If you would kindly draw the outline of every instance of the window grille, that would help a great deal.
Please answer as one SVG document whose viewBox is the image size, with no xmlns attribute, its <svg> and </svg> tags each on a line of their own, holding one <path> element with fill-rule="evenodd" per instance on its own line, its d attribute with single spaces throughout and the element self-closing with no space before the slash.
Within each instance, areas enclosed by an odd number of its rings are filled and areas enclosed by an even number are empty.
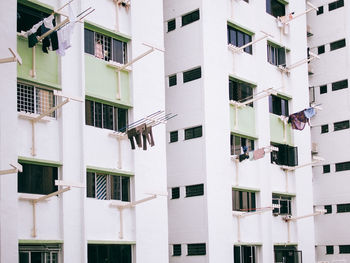
<svg viewBox="0 0 350 263">
<path fill-rule="evenodd" d="M 256 193 L 254 192 L 242 191 L 236 190 L 232 190 L 232 211 L 254 212 L 256 208 Z"/>
<path fill-rule="evenodd" d="M 107 61 L 111 60 L 111 37 L 108 37 L 99 33 L 96 33 L 95 31 L 95 56 L 104 60 Z"/>
<path fill-rule="evenodd" d="M 281 206 L 278 208 L 274 208 L 273 210 L 273 214 L 287 215 L 291 215 L 292 214 L 291 205 L 292 198 L 287 196 L 277 195 L 272 194 L 272 203 Z"/>
<path fill-rule="evenodd" d="M 185 140 L 193 139 L 195 138 L 202 137 L 202 126 L 199 126 L 197 127 L 185 129 Z"/>
<path fill-rule="evenodd" d="M 178 140 L 178 131 L 174 131 L 170 132 L 170 143 L 177 142 Z"/>
<path fill-rule="evenodd" d="M 19 262 L 22 263 L 45 262 L 46 263 L 58 263 L 59 261 L 59 257 L 61 249 L 59 244 L 51 244 L 49 245 L 19 245 Z"/>
<path fill-rule="evenodd" d="M 339 245 L 339 254 L 350 254 L 350 245 Z"/>
<path fill-rule="evenodd" d="M 40 88 L 35 86 L 22 83 L 17 83 L 17 111 L 30 113 L 41 114 L 46 112 L 52 108 L 55 107 L 56 101 L 55 97 L 52 90 L 48 90 Z M 55 111 L 47 116 L 53 117 L 57 116 Z"/>
<path fill-rule="evenodd" d="M 341 163 L 337 163 L 335 164 L 336 170 L 336 172 L 348 170 L 350 170 L 350 162 L 345 162 Z"/>
<path fill-rule="evenodd" d="M 204 185 L 202 184 L 196 184 L 198 185 L 194 185 L 186 186 L 186 197 L 191 197 L 204 195 Z"/>
<path fill-rule="evenodd" d="M 206 244 L 204 243 L 201 243 L 197 244 L 188 244 L 187 247 L 187 255 L 193 255 L 191 256 L 200 255 L 206 255 Z"/>
<path fill-rule="evenodd" d="M 200 19 L 200 15 L 199 10 L 195 10 L 197 11 L 194 11 L 188 14 L 182 16 L 182 26 L 184 26 L 194 22 Z"/>
<path fill-rule="evenodd" d="M 332 91 L 334 91 L 342 89 L 348 88 L 348 80 L 346 80 L 348 79 L 332 83 Z"/>
<path fill-rule="evenodd" d="M 325 215 L 326 214 L 331 214 L 332 212 L 332 205 L 325 205 L 324 208 L 326 211 Z"/>
<path fill-rule="evenodd" d="M 242 147 L 247 146 L 249 152 L 250 151 L 254 150 L 254 140 L 253 140 L 235 135 L 231 134 L 230 136 L 231 154 L 232 155 L 240 155 L 242 152 Z"/>
<path fill-rule="evenodd" d="M 182 252 L 181 254 L 182 251 L 181 250 L 181 244 L 174 244 L 173 247 L 173 256 L 181 256 Z"/>
<path fill-rule="evenodd" d="M 176 199 L 180 198 L 180 188 L 179 187 L 175 187 L 173 188 L 172 189 L 172 199 Z"/>
<path fill-rule="evenodd" d="M 330 11 L 332 11 L 336 9 L 344 6 L 344 0 L 338 0 L 333 2 L 332 2 L 328 4 L 329 10 Z"/>
<path fill-rule="evenodd" d="M 168 26 L 168 32 L 172 31 L 176 29 L 176 20 L 174 19 L 170 20 L 169 20 L 167 24 Z"/>
<path fill-rule="evenodd" d="M 183 83 L 184 83 L 195 80 L 201 78 L 201 67 L 199 67 L 197 68 L 183 72 Z"/>
<path fill-rule="evenodd" d="M 177 85 L 177 75 L 175 74 L 176 75 L 169 76 L 169 87 Z"/>
</svg>

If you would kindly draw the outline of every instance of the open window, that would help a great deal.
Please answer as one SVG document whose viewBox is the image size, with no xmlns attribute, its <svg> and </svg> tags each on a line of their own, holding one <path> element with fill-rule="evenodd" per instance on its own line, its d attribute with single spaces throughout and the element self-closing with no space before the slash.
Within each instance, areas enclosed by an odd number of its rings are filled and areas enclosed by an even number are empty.
<svg viewBox="0 0 350 263">
<path fill-rule="evenodd" d="M 48 111 L 56 105 L 56 98 L 54 95 L 53 90 L 49 89 L 40 88 L 36 86 L 27 84 L 26 83 L 18 82 L 17 85 L 17 112 L 33 113 L 39 115 Z M 47 115 L 51 117 L 55 117 L 55 111 Z"/>
<path fill-rule="evenodd" d="M 249 33 L 244 32 L 236 27 L 235 27 L 228 25 L 227 28 L 228 40 L 228 44 L 230 44 L 236 47 L 240 47 L 249 43 L 252 42 L 252 34 L 247 34 Z M 244 48 L 243 51 L 249 54 L 252 54 L 252 45 L 249 46 Z"/>
<path fill-rule="evenodd" d="M 127 43 L 117 39 L 111 37 L 85 28 L 84 35 L 84 46 L 85 52 L 103 60 L 108 61 L 113 60 L 111 61 L 117 62 L 121 64 L 127 64 Z"/>
<path fill-rule="evenodd" d="M 274 95 L 270 95 L 269 98 L 269 112 L 280 116 L 282 115 L 285 116 L 289 116 L 289 111 L 288 100 Z"/>
<path fill-rule="evenodd" d="M 273 210 L 273 214 L 277 216 L 278 215 L 292 215 L 292 197 L 290 196 L 281 195 L 277 194 L 272 194 L 272 204 L 278 205 L 278 207 L 276 206 Z"/>
<path fill-rule="evenodd" d="M 17 5 L 17 32 L 26 31 L 30 30 L 33 26 L 34 25 L 41 21 L 45 18 L 49 16 L 50 14 L 30 7 L 19 3 Z"/>
<path fill-rule="evenodd" d="M 253 151 L 254 149 L 254 140 L 244 137 L 232 134 L 230 135 L 231 151 L 231 155 L 240 155 L 243 151 L 243 147 L 246 146 L 248 151 Z"/>
<path fill-rule="evenodd" d="M 257 261 L 257 251 L 256 253 L 257 248 L 256 246 L 252 246 L 246 245 L 236 246 L 235 244 L 234 249 L 234 263 L 256 263 Z"/>
<path fill-rule="evenodd" d="M 294 166 L 298 166 L 298 148 L 296 147 L 291 146 L 283 144 L 279 144 L 271 143 L 272 146 L 278 147 L 279 151 L 272 151 L 271 154 L 271 163 L 274 163 L 278 165 L 282 165 L 294 167 Z"/>
<path fill-rule="evenodd" d="M 254 212 L 256 208 L 256 193 L 254 192 L 241 190 L 237 190 L 233 189 L 232 192 L 232 210 L 235 211 L 250 212 Z"/>
<path fill-rule="evenodd" d="M 277 66 L 287 67 L 286 66 L 286 57 L 287 49 L 284 47 L 278 46 L 278 45 L 271 42 L 268 42 L 267 45 L 267 61 L 271 64 Z"/>
<path fill-rule="evenodd" d="M 253 93 L 254 87 L 253 85 L 243 81 L 241 81 L 234 79 L 229 79 L 229 99 L 235 101 L 239 102 L 243 102 L 245 101 L 253 98 Z M 253 107 L 253 102 L 248 104 L 246 105 L 252 107 Z"/>
<path fill-rule="evenodd" d="M 295 246 L 274 246 L 274 248 L 275 262 L 300 263 L 302 263 L 302 251 L 298 251 Z"/>
<path fill-rule="evenodd" d="M 39 194 L 46 195 L 54 192 L 58 190 L 57 185 L 56 187 L 55 182 L 58 178 L 58 167 L 43 165 L 23 163 L 20 162 L 23 168 L 23 171 L 18 173 L 18 192 L 21 193 Z"/>
<path fill-rule="evenodd" d="M 282 16 L 286 15 L 285 6 L 287 2 L 283 0 L 266 0 L 266 12 L 271 15 L 275 17 Z"/>
<path fill-rule="evenodd" d="M 85 115 L 86 125 L 107 129 L 118 131 L 128 126 L 128 109 L 120 108 L 107 104 L 91 100 L 85 100 Z"/>
<path fill-rule="evenodd" d="M 94 198 L 101 200 L 117 200 L 126 201 L 126 202 L 130 201 L 130 178 L 126 176 L 105 174 L 92 172 L 87 172 L 87 197 Z"/>
<path fill-rule="evenodd" d="M 132 263 L 132 249 L 131 245 L 127 244 L 123 245 L 119 244 L 88 244 L 88 263 L 103 262 L 113 262 L 128 263 Z"/>
<path fill-rule="evenodd" d="M 42 263 L 42 262 L 49 263 L 56 263 L 60 262 L 60 254 L 61 248 L 60 244 L 41 244 L 39 245 L 35 244 L 31 244 L 21 245 L 20 243 L 19 248 L 19 263 L 37 263 L 35 262 Z"/>
</svg>

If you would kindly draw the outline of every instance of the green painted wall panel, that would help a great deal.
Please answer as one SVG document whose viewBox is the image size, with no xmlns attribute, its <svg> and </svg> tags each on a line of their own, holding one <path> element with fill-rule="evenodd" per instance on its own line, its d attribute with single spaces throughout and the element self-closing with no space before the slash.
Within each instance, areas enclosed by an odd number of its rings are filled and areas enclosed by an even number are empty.
<svg viewBox="0 0 350 263">
<path fill-rule="evenodd" d="M 255 109 L 251 107 L 246 106 L 248 107 L 239 108 L 238 111 L 238 124 L 235 129 L 235 123 L 236 119 L 235 108 L 233 105 L 230 105 L 230 126 L 231 132 L 236 132 L 250 136 L 255 138 L 256 136 L 255 117 Z"/>
<path fill-rule="evenodd" d="M 292 129 L 290 124 L 287 125 L 286 141 L 284 141 L 284 134 L 283 127 L 283 123 L 279 118 L 279 116 L 274 114 L 270 113 L 270 140 L 273 142 L 283 144 L 287 144 L 292 145 Z"/>
<path fill-rule="evenodd" d="M 96 96 L 97 98 L 101 98 L 107 101 L 114 102 L 119 104 L 123 104 L 130 105 L 129 77 L 129 73 L 125 71 L 121 72 L 121 98 L 119 101 L 117 98 L 117 87 L 118 79 L 116 69 L 106 65 L 108 64 L 106 61 L 96 58 L 93 56 L 85 53 L 85 70 L 86 92 L 90 97 Z"/>
<path fill-rule="evenodd" d="M 19 78 L 33 82 L 33 81 L 45 85 L 53 87 L 58 88 L 60 87 L 59 83 L 58 70 L 58 55 L 53 51 L 48 51 L 49 53 L 47 54 L 42 51 L 42 46 L 39 42 L 36 46 L 36 77 L 34 78 L 31 77 L 30 72 L 32 68 L 32 48 L 28 48 L 28 39 L 18 36 L 17 39 L 17 50 L 22 59 L 23 64 L 17 66 L 17 73 Z"/>
</svg>

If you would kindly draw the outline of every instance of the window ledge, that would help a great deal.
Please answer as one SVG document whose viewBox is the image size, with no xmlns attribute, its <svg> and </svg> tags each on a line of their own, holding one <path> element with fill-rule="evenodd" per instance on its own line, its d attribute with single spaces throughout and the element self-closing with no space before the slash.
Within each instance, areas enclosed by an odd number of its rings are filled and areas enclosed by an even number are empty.
<svg viewBox="0 0 350 263">
<path fill-rule="evenodd" d="M 131 72 L 132 70 L 133 69 L 129 66 L 128 66 L 124 68 L 125 64 L 122 64 L 111 60 L 109 61 L 108 61 L 106 65 L 113 68 L 117 69 L 118 71 L 122 71 Z"/>
<path fill-rule="evenodd" d="M 18 117 L 21 119 L 33 120 L 41 115 L 38 114 L 25 112 L 20 111 L 22 112 L 18 112 Z M 44 116 L 43 118 L 38 121 L 41 122 L 48 122 L 52 120 L 56 120 L 56 119 L 52 117 Z"/>
<path fill-rule="evenodd" d="M 23 200 L 28 201 L 34 200 L 42 197 L 46 195 L 37 194 L 23 193 L 19 193 L 18 198 L 19 200 Z M 42 201 L 48 202 L 46 201 L 50 201 L 50 198 L 46 199 Z"/>
<path fill-rule="evenodd" d="M 239 216 L 244 214 L 247 212 L 236 211 L 232 211 L 232 216 Z"/>
</svg>

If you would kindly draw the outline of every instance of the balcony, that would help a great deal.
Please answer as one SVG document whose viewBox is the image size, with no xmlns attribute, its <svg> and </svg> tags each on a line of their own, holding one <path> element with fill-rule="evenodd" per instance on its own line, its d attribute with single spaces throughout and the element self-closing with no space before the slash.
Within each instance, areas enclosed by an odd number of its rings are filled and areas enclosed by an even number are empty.
<svg viewBox="0 0 350 263">
<path fill-rule="evenodd" d="M 277 115 L 270 113 L 270 141 L 276 143 L 283 144 L 287 144 L 291 145 L 292 143 L 292 129 L 290 124 L 285 125 L 278 115 Z"/>
<path fill-rule="evenodd" d="M 236 110 L 235 106 L 231 105 L 230 106 L 230 130 L 231 132 L 243 135 L 250 137 L 257 137 L 256 135 L 255 118 L 255 110 L 253 107 L 245 106 L 247 107 L 237 108 Z M 237 114 L 236 112 L 237 109 Z"/>
</svg>

